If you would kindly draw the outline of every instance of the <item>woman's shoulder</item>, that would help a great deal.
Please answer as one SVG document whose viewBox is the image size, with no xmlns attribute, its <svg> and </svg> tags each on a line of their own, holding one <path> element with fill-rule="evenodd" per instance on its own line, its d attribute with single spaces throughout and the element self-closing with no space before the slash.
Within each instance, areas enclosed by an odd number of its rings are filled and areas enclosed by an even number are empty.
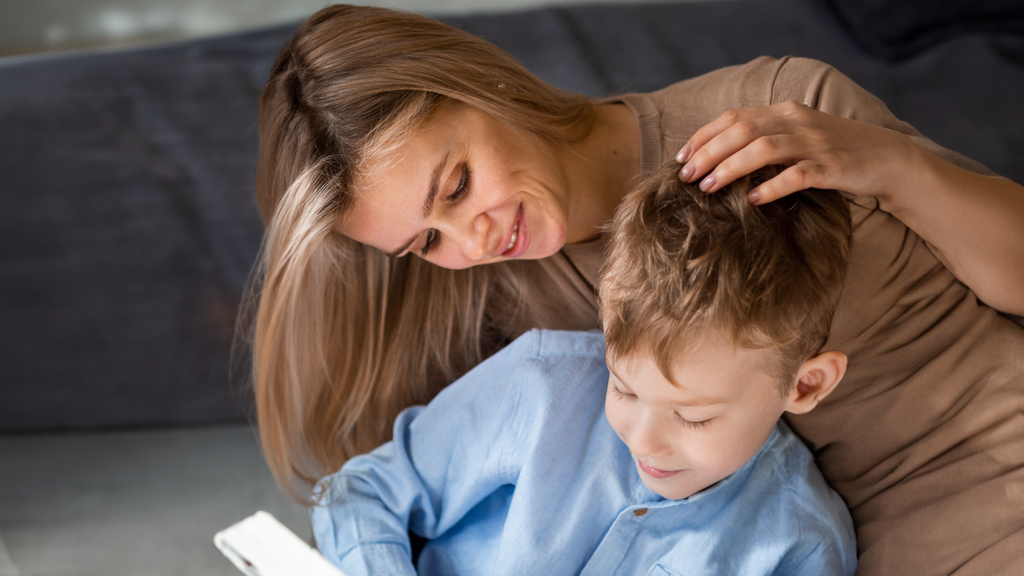
<svg viewBox="0 0 1024 576">
<path fill-rule="evenodd" d="M 624 95 L 605 100 L 601 103 L 622 102 L 629 106 L 637 117 L 642 133 L 657 139 L 664 148 L 655 160 L 667 160 L 669 154 L 674 154 L 674 146 L 685 142 L 692 134 L 727 110 L 768 105 L 784 100 L 797 100 L 811 105 L 818 102 L 816 95 L 825 86 L 829 86 L 829 95 L 841 95 L 847 90 L 832 88 L 832 77 L 843 79 L 831 66 L 817 60 L 787 56 L 780 58 L 762 56 L 744 64 L 725 67 L 683 80 L 653 92 Z"/>
<path fill-rule="evenodd" d="M 633 99 L 647 100 L 650 106 L 663 112 L 685 110 L 691 115 L 699 115 L 702 122 L 709 122 L 727 109 L 769 105 L 792 100 L 823 111 L 842 116 L 856 118 L 875 123 L 883 116 L 887 121 L 893 117 L 883 103 L 832 66 L 824 62 L 809 58 L 786 56 L 780 58 L 762 56 L 743 64 L 725 67 L 683 80 L 655 92 L 633 95 Z"/>
<path fill-rule="evenodd" d="M 836 70 L 829 65 L 814 59 L 785 56 L 781 58 L 761 56 L 744 64 L 729 66 L 686 79 L 645 95 L 662 108 L 686 104 L 715 111 L 723 109 L 768 105 L 790 97 L 819 85 Z"/>
</svg>

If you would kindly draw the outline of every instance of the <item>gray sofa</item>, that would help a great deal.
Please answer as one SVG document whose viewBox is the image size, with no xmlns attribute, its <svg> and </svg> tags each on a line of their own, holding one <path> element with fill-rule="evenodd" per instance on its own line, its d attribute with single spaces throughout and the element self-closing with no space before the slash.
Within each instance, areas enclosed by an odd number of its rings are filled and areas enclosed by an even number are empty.
<svg viewBox="0 0 1024 576">
<path fill-rule="evenodd" d="M 247 33 L 148 48 L 0 60 L 0 431 L 13 431 L 179 425 L 245 421 L 249 410 L 244 347 L 232 354 L 235 315 L 263 233 L 253 197 L 257 97 L 276 52 L 295 24 Z M 887 53 L 871 46 L 871 29 L 855 25 L 834 3 L 809 0 L 736 0 L 705 3 L 589 6 L 450 18 L 451 22 L 507 49 L 542 78 L 564 88 L 594 96 L 656 89 L 685 78 L 767 54 L 808 56 L 829 62 L 886 102 L 893 112 L 941 144 L 984 163 L 996 172 L 1024 183 L 1024 37 L 1011 26 L 953 26 Z"/>
</svg>

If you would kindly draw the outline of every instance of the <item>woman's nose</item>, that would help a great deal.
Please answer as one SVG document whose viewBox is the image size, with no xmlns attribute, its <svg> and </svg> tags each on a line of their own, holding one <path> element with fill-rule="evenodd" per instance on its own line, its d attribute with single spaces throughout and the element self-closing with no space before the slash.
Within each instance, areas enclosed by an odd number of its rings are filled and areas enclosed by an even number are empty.
<svg viewBox="0 0 1024 576">
<path fill-rule="evenodd" d="M 454 219 L 450 223 L 448 233 L 451 239 L 469 261 L 476 261 L 483 260 L 489 256 L 489 237 L 492 232 L 492 221 L 486 211 L 472 215 Z"/>
</svg>

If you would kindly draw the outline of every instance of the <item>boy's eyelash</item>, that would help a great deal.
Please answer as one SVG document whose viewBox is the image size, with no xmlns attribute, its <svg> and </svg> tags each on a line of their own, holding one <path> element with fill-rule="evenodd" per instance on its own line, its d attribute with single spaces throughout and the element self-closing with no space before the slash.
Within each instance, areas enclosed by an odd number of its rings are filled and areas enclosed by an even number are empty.
<svg viewBox="0 0 1024 576">
<path fill-rule="evenodd" d="M 618 389 L 618 387 L 613 384 L 611 388 L 616 397 L 621 399 L 630 400 L 635 398 L 635 395 L 627 394 Z"/>
<path fill-rule="evenodd" d="M 454 192 L 446 198 L 450 202 L 456 202 L 463 198 L 468 191 L 470 172 L 466 164 L 462 164 L 460 180 Z M 426 257 L 437 237 L 437 232 L 434 228 L 427 231 L 427 238 L 421 250 L 421 256 Z"/>
<path fill-rule="evenodd" d="M 678 412 L 673 412 L 676 419 L 689 428 L 696 430 L 702 429 L 708 426 L 713 419 L 711 418 L 701 421 L 696 422 L 685 419 Z M 636 398 L 634 395 L 624 393 L 616 386 L 613 383 L 610 388 L 617 398 L 625 400 L 632 400 Z"/>
<path fill-rule="evenodd" d="M 686 419 L 677 413 L 674 413 L 677 419 L 683 423 L 686 426 L 692 429 L 697 430 L 702 429 L 708 426 L 711 422 L 712 418 L 707 419 L 703 421 L 694 422 Z"/>
</svg>

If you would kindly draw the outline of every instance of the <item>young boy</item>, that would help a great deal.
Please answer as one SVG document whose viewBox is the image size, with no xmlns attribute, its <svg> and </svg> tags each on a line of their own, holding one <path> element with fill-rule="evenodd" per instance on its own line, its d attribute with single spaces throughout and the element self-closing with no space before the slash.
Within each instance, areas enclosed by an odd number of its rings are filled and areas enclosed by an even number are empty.
<svg viewBox="0 0 1024 576">
<path fill-rule="evenodd" d="M 749 206 L 745 193 L 759 181 L 749 178 L 711 196 L 678 181 L 673 164 L 622 202 L 611 228 L 611 247 L 600 290 L 604 334 L 534 331 L 524 335 L 443 391 L 429 406 L 409 408 L 396 419 L 393 440 L 318 483 L 319 505 L 312 510 L 313 529 L 322 553 L 349 575 L 380 574 L 558 574 L 853 574 L 856 564 L 853 525 L 842 500 L 826 486 L 808 451 L 778 418 L 785 412 L 808 412 L 835 388 L 845 371 L 846 356 L 834 351 L 821 352 L 846 264 L 850 231 L 849 212 L 837 193 L 816 191 L 797 194 L 762 207 Z M 428 539 L 414 569 L 408 532 Z"/>
</svg>

